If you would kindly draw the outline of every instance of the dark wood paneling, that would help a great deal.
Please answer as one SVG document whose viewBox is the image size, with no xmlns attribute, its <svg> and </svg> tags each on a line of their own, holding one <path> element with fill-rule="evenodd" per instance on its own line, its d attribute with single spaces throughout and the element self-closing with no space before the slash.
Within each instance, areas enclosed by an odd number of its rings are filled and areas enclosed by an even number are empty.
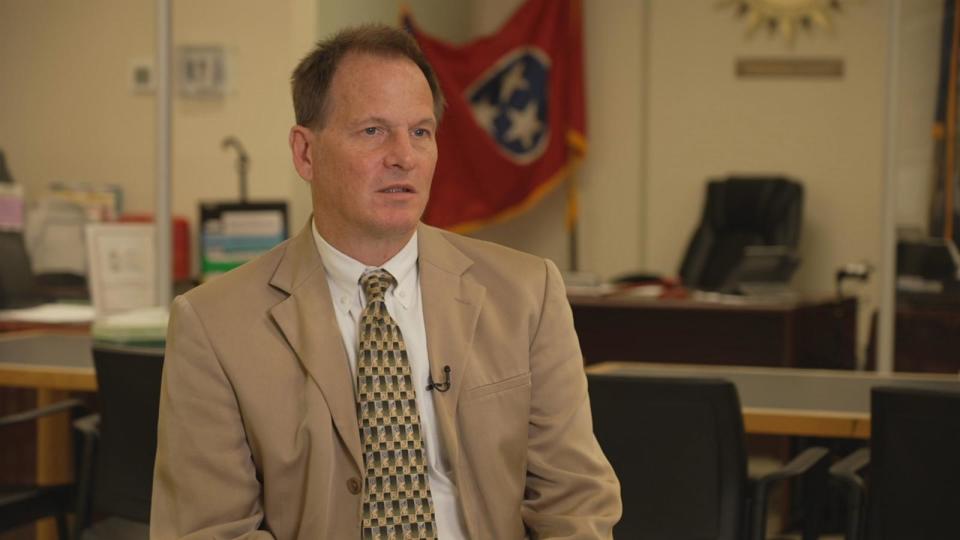
<svg viewBox="0 0 960 540">
<path fill-rule="evenodd" d="M 899 305 L 897 309 L 895 336 L 895 356 L 894 371 L 919 372 L 960 373 L 960 306 L 931 306 Z"/>
<path fill-rule="evenodd" d="M 631 361 L 850 369 L 855 366 L 856 300 L 850 299 L 770 305 L 721 304 L 680 300 L 659 301 L 618 297 L 571 297 L 575 324 L 586 364 L 608 361 Z"/>
<path fill-rule="evenodd" d="M 31 483 L 35 480 L 36 458 L 36 426 L 34 422 L 4 427 L 1 437 L 4 443 L 0 445 L 0 484 L 26 484 Z M 7 388 L 0 387 L 0 416 L 31 409 L 36 407 L 36 392 L 31 389 Z"/>
</svg>

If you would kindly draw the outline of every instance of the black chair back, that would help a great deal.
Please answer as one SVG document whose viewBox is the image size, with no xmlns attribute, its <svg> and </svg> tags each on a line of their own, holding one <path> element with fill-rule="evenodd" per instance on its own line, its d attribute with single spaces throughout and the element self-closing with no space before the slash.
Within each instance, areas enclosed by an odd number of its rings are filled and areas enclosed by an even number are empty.
<svg viewBox="0 0 960 540">
<path fill-rule="evenodd" d="M 872 390 L 871 444 L 868 482 L 867 539 L 943 539 L 960 537 L 960 486 L 960 392 L 878 387 Z"/>
<path fill-rule="evenodd" d="M 14 308 L 29 307 L 42 303 L 46 300 L 39 292 L 22 233 L 7 231 L 0 231 L 0 287 L 0 308 Z"/>
<path fill-rule="evenodd" d="M 747 246 L 782 246 L 795 249 L 799 241 L 802 218 L 803 186 L 785 177 L 732 177 L 724 180 L 713 180 L 708 183 L 705 203 L 701 220 L 687 248 L 679 273 L 685 286 L 703 290 L 721 290 L 730 286 L 729 280 L 742 261 Z"/>
<path fill-rule="evenodd" d="M 93 509 L 95 513 L 119 517 L 143 523 L 149 523 L 154 463 L 157 440 L 157 427 L 163 352 L 159 349 L 95 346 L 93 352 L 98 384 L 98 393 L 101 410 L 100 430 L 93 490 Z"/>
<path fill-rule="evenodd" d="M 732 382 L 716 379 L 629 377 L 589 374 L 589 387 L 595 435 L 622 483 L 623 518 L 613 531 L 616 538 L 642 539 L 676 538 L 729 540 L 740 539 L 745 532 L 747 488 L 742 416 L 737 391 Z"/>
</svg>

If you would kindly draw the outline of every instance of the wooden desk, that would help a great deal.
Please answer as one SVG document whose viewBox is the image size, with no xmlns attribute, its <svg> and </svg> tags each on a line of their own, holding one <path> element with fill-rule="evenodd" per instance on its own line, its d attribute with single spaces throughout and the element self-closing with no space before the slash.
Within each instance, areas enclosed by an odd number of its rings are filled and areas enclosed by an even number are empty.
<svg viewBox="0 0 960 540">
<path fill-rule="evenodd" d="M 0 386 L 28 387 L 40 390 L 63 391 L 96 391 L 96 380 L 92 355 L 92 340 L 89 335 L 75 334 L 50 334 L 37 332 L 0 334 Z"/>
<path fill-rule="evenodd" d="M 750 434 L 756 434 L 868 439 L 870 435 L 870 390 L 875 386 L 893 386 L 960 391 L 960 376 L 953 375 L 896 373 L 891 375 L 850 371 L 720 366 L 655 364 L 631 362 L 610 362 L 587 367 L 588 373 L 601 375 L 677 377 L 703 377 L 728 379 L 736 385 L 743 410 L 745 431 Z"/>
<path fill-rule="evenodd" d="M 96 380 L 92 355 L 92 340 L 88 335 L 52 334 L 30 332 L 0 334 L 0 387 L 30 388 L 36 391 L 36 406 L 44 406 L 67 398 L 70 391 L 96 391 Z M 63 413 L 37 420 L 36 437 L 36 482 L 41 485 L 48 485 L 72 480 L 74 474 L 71 448 L 72 444 L 69 413 Z M 37 539 L 56 538 L 56 529 L 52 520 L 45 520 L 37 525 Z M 20 466 L 14 459 L 13 467 Z"/>
<path fill-rule="evenodd" d="M 587 364 L 628 359 L 637 361 L 700 364 L 774 366 L 837 369 L 853 369 L 855 365 L 857 304 L 855 299 L 769 303 L 726 303 L 689 300 L 659 300 L 627 296 L 590 297 L 570 295 L 570 300 L 581 347 Z"/>
<path fill-rule="evenodd" d="M 960 316 L 960 301 L 931 304 L 910 301 L 898 298 L 895 322 L 895 336 L 894 367 L 895 371 L 909 371 L 951 373 L 955 374 L 960 372 Z"/>
<path fill-rule="evenodd" d="M 40 331 L 60 334 L 81 335 L 90 335 L 91 325 L 88 323 L 68 324 L 54 323 L 42 323 L 28 322 L 4 320 L 0 320 L 0 334 L 12 332 L 17 332 L 21 333 L 31 331 Z"/>
</svg>

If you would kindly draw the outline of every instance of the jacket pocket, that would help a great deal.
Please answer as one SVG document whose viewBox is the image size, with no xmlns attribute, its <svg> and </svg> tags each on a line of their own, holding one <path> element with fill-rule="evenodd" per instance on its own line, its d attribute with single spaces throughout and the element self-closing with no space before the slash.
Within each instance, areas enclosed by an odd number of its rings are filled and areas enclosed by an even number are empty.
<svg viewBox="0 0 960 540">
<path fill-rule="evenodd" d="M 531 386 L 531 372 L 527 372 L 499 381 L 475 387 L 465 390 L 463 395 L 460 400 L 461 406 L 473 401 L 488 396 L 511 390 L 516 388 L 527 387 Z"/>
</svg>

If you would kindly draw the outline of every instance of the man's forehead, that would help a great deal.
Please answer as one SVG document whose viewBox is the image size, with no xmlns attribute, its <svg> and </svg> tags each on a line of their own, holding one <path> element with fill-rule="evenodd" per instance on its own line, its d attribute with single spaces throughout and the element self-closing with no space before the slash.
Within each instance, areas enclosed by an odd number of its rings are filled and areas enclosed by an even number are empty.
<svg viewBox="0 0 960 540">
<path fill-rule="evenodd" d="M 333 76 L 334 81 L 341 75 L 346 76 L 355 75 L 359 72 L 368 72 L 378 73 L 387 68 L 401 68 L 406 71 L 410 71 L 410 75 L 418 74 L 426 83 L 426 79 L 417 64 L 409 58 L 400 54 L 395 54 L 365 51 L 361 50 L 354 50 L 346 52 L 338 64 Z"/>
<path fill-rule="evenodd" d="M 377 54 L 360 51 L 351 51 L 344 56 L 334 74 L 328 104 L 335 110 L 347 104 L 353 113 L 364 116 L 371 115 L 392 116 L 397 110 L 382 110 L 376 106 L 378 102 L 388 102 L 399 96 L 409 96 L 410 82 L 414 88 L 413 95 L 422 91 L 423 105 L 424 109 L 429 109 L 429 119 L 434 122 L 433 113 L 433 95 L 425 76 L 416 64 L 406 56 Z M 416 103 L 405 99 L 404 109 Z"/>
</svg>

